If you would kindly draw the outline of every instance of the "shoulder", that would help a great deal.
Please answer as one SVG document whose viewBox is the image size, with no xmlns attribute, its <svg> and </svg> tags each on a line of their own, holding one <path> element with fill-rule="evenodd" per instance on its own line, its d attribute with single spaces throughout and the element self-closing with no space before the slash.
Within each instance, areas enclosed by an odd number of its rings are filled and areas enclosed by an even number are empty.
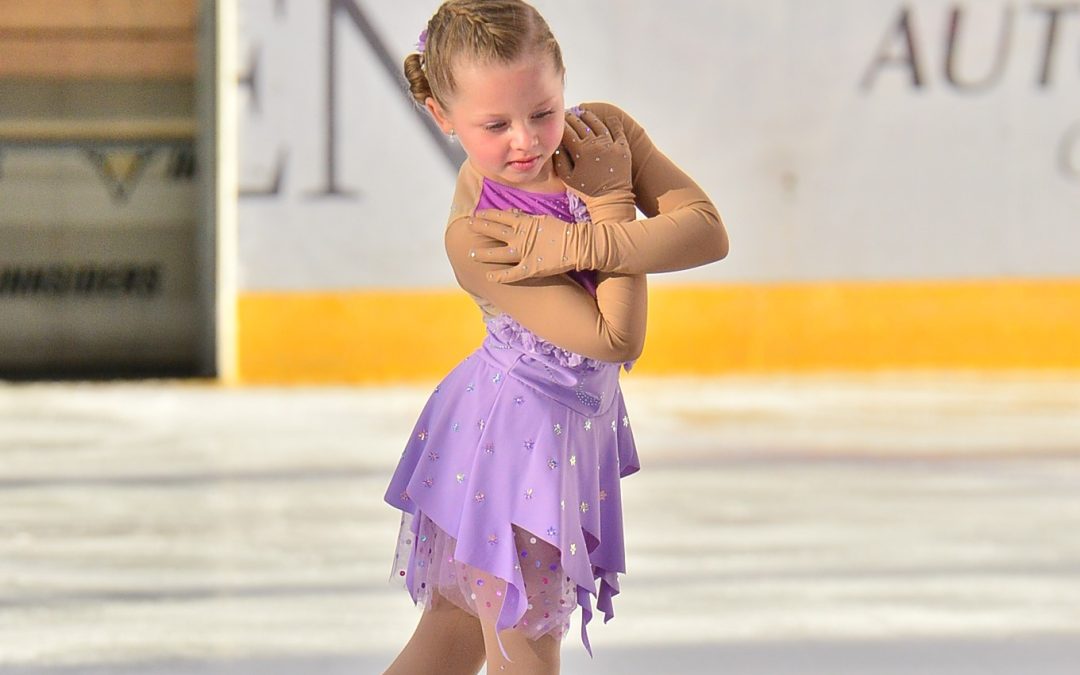
<svg viewBox="0 0 1080 675">
<path fill-rule="evenodd" d="M 602 119 L 609 117 L 617 117 L 623 122 L 624 126 L 640 127 L 637 121 L 627 112 L 622 108 L 614 103 L 603 101 L 594 101 L 580 103 L 581 108 L 588 110 L 596 114 Z"/>
<path fill-rule="evenodd" d="M 484 291 L 487 272 L 502 269 L 505 265 L 477 260 L 472 255 L 472 251 L 490 246 L 493 240 L 472 228 L 472 214 L 452 218 L 448 223 L 444 235 L 444 244 L 447 256 L 459 284 L 467 291 L 486 295 Z"/>
<path fill-rule="evenodd" d="M 466 158 L 459 170 L 449 216 L 448 225 L 457 219 L 474 214 L 483 189 L 483 178 Z"/>
<path fill-rule="evenodd" d="M 449 219 L 444 235 L 444 242 L 448 258 L 456 272 L 470 258 L 469 252 L 477 242 L 479 235 L 470 228 L 471 216 L 463 215 Z"/>
<path fill-rule="evenodd" d="M 620 107 L 610 102 L 597 101 L 580 103 L 581 108 L 592 112 L 603 120 L 614 118 L 618 119 L 629 143 L 634 151 L 638 153 L 647 152 L 652 145 L 652 142 L 644 128 L 628 113 Z"/>
</svg>

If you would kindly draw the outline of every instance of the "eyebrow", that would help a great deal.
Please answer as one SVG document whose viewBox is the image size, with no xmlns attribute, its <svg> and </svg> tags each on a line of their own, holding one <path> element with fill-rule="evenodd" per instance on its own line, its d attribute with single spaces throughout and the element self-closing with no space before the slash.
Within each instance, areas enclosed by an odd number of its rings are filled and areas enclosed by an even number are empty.
<svg viewBox="0 0 1080 675">
<path fill-rule="evenodd" d="M 538 108 L 553 104 L 558 95 L 556 95 L 542 101 L 532 106 L 533 109 Z M 495 113 L 478 113 L 477 117 L 502 117 L 506 115 L 503 113 Z"/>
</svg>

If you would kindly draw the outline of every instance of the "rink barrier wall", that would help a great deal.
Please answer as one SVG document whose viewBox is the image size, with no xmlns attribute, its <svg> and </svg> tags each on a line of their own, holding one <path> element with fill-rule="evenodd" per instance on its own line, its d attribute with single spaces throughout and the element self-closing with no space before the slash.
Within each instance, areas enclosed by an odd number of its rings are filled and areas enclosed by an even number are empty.
<svg viewBox="0 0 1080 675">
<path fill-rule="evenodd" d="M 894 369 L 1080 369 L 1080 279 L 845 282 L 655 286 L 649 289 L 649 330 L 644 352 L 633 373 L 663 375 L 811 371 L 860 371 Z M 461 290 L 436 289 L 399 291 L 367 290 L 325 293 L 244 292 L 238 298 L 238 379 L 240 383 L 362 383 L 437 380 L 480 344 L 485 331 L 479 310 Z"/>
</svg>

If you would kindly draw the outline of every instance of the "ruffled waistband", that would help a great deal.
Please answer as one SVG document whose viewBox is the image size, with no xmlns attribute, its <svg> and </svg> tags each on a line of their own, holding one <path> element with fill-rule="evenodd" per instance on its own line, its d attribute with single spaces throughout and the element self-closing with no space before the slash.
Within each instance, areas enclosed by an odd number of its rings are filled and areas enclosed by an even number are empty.
<svg viewBox="0 0 1080 675">
<path fill-rule="evenodd" d="M 583 355 L 560 347 L 542 338 L 523 326 L 510 315 L 503 313 L 485 321 L 488 333 L 497 341 L 551 364 L 578 371 L 593 371 L 602 370 L 613 366 L 617 368 L 621 365 L 629 373 L 635 361 L 621 363 L 609 362 L 587 357 Z"/>
</svg>

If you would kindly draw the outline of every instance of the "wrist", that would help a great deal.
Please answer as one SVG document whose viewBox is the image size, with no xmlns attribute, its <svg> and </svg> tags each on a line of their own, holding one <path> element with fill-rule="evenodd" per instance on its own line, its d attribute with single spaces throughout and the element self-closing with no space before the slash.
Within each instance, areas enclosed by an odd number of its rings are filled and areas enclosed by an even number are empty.
<svg viewBox="0 0 1080 675">
<path fill-rule="evenodd" d="M 613 222 L 618 223 L 636 220 L 637 212 L 633 193 L 628 190 L 619 190 L 605 193 L 597 197 L 584 200 L 591 220 L 595 223 L 602 223 Z"/>
</svg>

